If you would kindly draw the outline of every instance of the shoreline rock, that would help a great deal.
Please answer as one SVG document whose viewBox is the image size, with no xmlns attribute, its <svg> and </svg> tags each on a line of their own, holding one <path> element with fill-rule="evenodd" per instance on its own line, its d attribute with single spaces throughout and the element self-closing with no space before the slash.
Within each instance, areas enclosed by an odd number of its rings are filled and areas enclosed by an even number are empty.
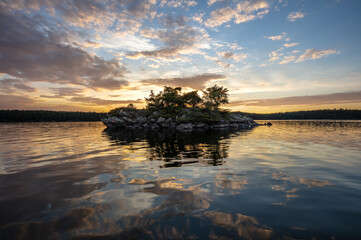
<svg viewBox="0 0 361 240">
<path fill-rule="evenodd" d="M 115 116 L 111 116 L 100 120 L 109 128 L 117 128 L 135 130 L 148 129 L 152 130 L 167 129 L 175 129 L 181 132 L 189 132 L 197 130 L 203 130 L 214 129 L 219 130 L 232 128 L 233 129 L 249 129 L 253 128 L 257 126 L 264 125 L 271 126 L 271 123 L 260 124 L 256 123 L 253 119 L 245 117 L 238 113 L 229 113 L 227 119 L 223 119 L 205 122 L 203 121 L 191 121 L 186 119 L 191 118 L 190 114 L 185 114 L 183 113 L 180 117 L 176 116 L 175 118 L 160 116 L 159 112 L 155 112 L 146 118 L 143 111 L 140 110 L 136 111 L 131 111 L 133 112 L 121 111 Z"/>
</svg>

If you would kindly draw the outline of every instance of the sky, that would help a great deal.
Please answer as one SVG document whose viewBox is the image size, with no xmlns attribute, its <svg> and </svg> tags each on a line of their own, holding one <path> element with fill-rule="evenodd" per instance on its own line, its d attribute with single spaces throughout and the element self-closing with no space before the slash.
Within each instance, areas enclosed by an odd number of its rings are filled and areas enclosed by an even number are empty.
<svg viewBox="0 0 361 240">
<path fill-rule="evenodd" d="M 183 91 L 202 90 L 215 84 L 226 87 L 229 91 L 230 105 L 224 106 L 235 111 L 263 113 L 336 108 L 361 109 L 361 1 L 355 0 L 169 0 L 0 0 L 0 109 L 87 111 L 103 112 L 132 103 L 140 108 L 145 107 L 144 97 L 149 96 L 151 89 L 158 93 L 165 86 L 182 87 Z"/>
</svg>

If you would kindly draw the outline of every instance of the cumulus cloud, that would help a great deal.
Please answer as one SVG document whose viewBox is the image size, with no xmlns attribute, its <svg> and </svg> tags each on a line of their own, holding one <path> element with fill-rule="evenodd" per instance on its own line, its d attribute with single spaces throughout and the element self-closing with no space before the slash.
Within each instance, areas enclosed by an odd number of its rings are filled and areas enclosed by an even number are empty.
<svg viewBox="0 0 361 240">
<path fill-rule="evenodd" d="M 283 44 L 283 46 L 287 48 L 299 45 L 299 43 L 287 43 Z"/>
<path fill-rule="evenodd" d="M 290 55 L 292 56 L 285 56 L 283 60 L 280 62 L 278 63 L 280 64 L 283 65 L 281 64 L 286 64 L 292 62 L 294 62 L 296 60 L 296 56 Z"/>
<path fill-rule="evenodd" d="M 254 0 L 252 1 L 248 0 L 250 1 L 245 1 L 238 3 L 237 7 L 237 11 L 235 15 L 235 23 L 239 24 L 240 23 L 249 21 L 253 20 L 257 18 L 261 18 L 269 12 L 268 7 L 269 9 L 269 5 L 267 1 L 268 0 Z"/>
<path fill-rule="evenodd" d="M 307 49 L 304 54 L 301 55 L 296 62 L 301 62 L 306 60 L 315 59 L 321 58 L 328 55 L 337 53 L 338 52 L 334 49 L 321 50 L 313 49 Z"/>
<path fill-rule="evenodd" d="M 206 27 L 216 27 L 228 22 L 234 19 L 234 22 L 237 24 L 250 21 L 259 18 L 261 18 L 269 12 L 269 3 L 265 0 L 248 0 L 240 2 L 235 6 L 233 7 L 228 6 L 226 7 L 220 8 L 211 12 L 210 17 L 204 23 Z"/>
<path fill-rule="evenodd" d="M 282 34 L 278 35 L 271 36 L 267 37 L 267 39 L 275 41 L 278 41 L 284 39 L 287 35 L 287 33 L 286 32 L 282 32 Z"/>
<path fill-rule="evenodd" d="M 5 73 L 15 78 L 20 79 L 25 82 L 46 82 L 64 84 L 71 84 L 80 85 L 95 89 L 118 89 L 129 84 L 124 79 L 124 75 L 127 71 L 125 67 L 119 64 L 118 60 L 106 60 L 88 52 L 76 46 L 66 43 L 69 37 L 65 34 L 59 33 L 51 30 L 47 27 L 45 28 L 42 23 L 38 21 L 23 15 L 19 16 L 0 5 L 0 50 L 1 54 L 0 63 L 0 73 Z"/>
<path fill-rule="evenodd" d="M 299 96 L 279 98 L 269 99 L 263 99 L 244 101 L 235 101 L 230 103 L 230 106 L 277 106 L 301 105 L 313 105 L 334 104 L 357 103 L 361 103 L 361 90 L 356 92 L 335 93 L 329 94 L 320 95 L 306 96 Z"/>
<path fill-rule="evenodd" d="M 210 6 L 216 3 L 216 2 L 220 2 L 225 0 L 208 0 L 207 4 Z"/>
<path fill-rule="evenodd" d="M 204 89 L 207 83 L 212 80 L 217 80 L 224 79 L 227 77 L 226 76 L 218 74 L 212 74 L 206 73 L 204 74 L 196 75 L 188 77 L 163 78 L 151 79 L 143 80 L 142 83 L 150 85 L 166 86 L 179 87 L 188 87 L 199 90 Z"/>
<path fill-rule="evenodd" d="M 205 21 L 205 26 L 208 27 L 214 27 L 219 26 L 225 23 L 230 21 L 234 18 L 235 12 L 235 10 L 230 7 L 224 7 L 226 8 L 221 8 L 216 10 L 211 13 L 211 17 Z"/>
<path fill-rule="evenodd" d="M 305 14 L 301 12 L 292 12 L 288 15 L 287 19 L 289 19 L 287 20 L 293 22 L 300 19 L 304 18 Z"/>
<path fill-rule="evenodd" d="M 171 1 L 166 0 L 162 0 L 160 3 L 161 8 L 162 7 L 166 6 L 174 8 L 182 7 L 185 8 L 196 6 L 198 3 L 196 1 L 190 0 L 169 0 Z"/>
</svg>

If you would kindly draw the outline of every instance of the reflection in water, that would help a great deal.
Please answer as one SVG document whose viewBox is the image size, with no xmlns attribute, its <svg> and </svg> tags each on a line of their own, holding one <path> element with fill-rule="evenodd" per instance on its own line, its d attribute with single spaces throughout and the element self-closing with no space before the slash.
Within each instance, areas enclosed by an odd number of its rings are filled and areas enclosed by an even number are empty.
<svg viewBox="0 0 361 240">
<path fill-rule="evenodd" d="M 240 131 L 228 129 L 227 130 L 209 131 L 199 130 L 198 132 L 186 133 L 181 133 L 173 129 L 158 131 L 137 131 L 121 130 L 105 129 L 105 133 L 113 143 L 121 145 L 131 145 L 136 142 L 144 141 L 148 144 L 147 155 L 149 160 L 160 160 L 164 161 L 163 167 L 179 167 L 186 164 L 203 163 L 215 166 L 223 164 L 223 160 L 228 157 L 227 153 L 229 146 L 226 141 L 232 137 L 236 137 L 241 134 L 245 135 L 253 130 L 244 130 Z"/>
<path fill-rule="evenodd" d="M 105 131 L 102 123 L 60 123 L 0 124 L 0 239 L 211 239 L 357 239 L 361 234 L 358 225 L 361 214 L 361 181 L 359 174 L 361 170 L 360 151 L 361 122 L 346 123 L 340 122 L 283 121 L 274 123 L 272 127 L 261 127 L 244 131 L 210 131 L 190 133 L 179 133 L 175 131 Z"/>
</svg>

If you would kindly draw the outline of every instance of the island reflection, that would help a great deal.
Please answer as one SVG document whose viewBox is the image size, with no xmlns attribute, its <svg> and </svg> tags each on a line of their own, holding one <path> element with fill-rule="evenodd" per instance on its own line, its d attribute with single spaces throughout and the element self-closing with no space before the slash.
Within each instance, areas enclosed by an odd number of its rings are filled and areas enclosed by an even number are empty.
<svg viewBox="0 0 361 240">
<path fill-rule="evenodd" d="M 173 129 L 153 131 L 133 131 L 118 129 L 105 129 L 104 133 L 109 139 L 111 143 L 122 146 L 123 145 L 131 145 L 132 143 L 143 142 L 147 142 L 147 159 L 151 161 L 158 160 L 163 161 L 162 168 L 175 167 L 180 167 L 186 164 L 202 163 L 215 166 L 223 164 L 224 159 L 228 157 L 229 143 L 227 140 L 240 135 L 247 135 L 254 129 L 240 130 L 225 129 L 223 130 L 201 130 L 189 133 L 179 132 Z"/>
</svg>

